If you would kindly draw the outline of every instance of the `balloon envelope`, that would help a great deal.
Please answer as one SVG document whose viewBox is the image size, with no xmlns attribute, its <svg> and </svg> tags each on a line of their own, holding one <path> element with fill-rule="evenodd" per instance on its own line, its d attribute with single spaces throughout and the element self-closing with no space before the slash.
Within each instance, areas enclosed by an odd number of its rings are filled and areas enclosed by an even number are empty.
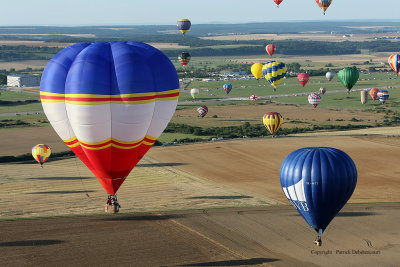
<svg viewBox="0 0 400 267">
<path fill-rule="evenodd" d="M 377 96 L 381 103 L 384 104 L 389 97 L 389 92 L 386 90 L 380 90 L 377 94 Z"/>
<path fill-rule="evenodd" d="M 362 104 L 366 104 L 368 101 L 368 91 L 364 90 L 362 90 L 361 92 L 360 90 L 361 102 Z"/>
<path fill-rule="evenodd" d="M 251 101 L 257 101 L 258 99 L 259 98 L 255 95 L 251 95 L 250 98 Z"/>
<path fill-rule="evenodd" d="M 189 62 L 190 62 L 191 58 L 190 54 L 187 52 L 182 52 L 178 57 L 179 62 L 185 67 Z"/>
<path fill-rule="evenodd" d="M 43 165 L 49 157 L 51 154 L 51 148 L 44 144 L 38 144 L 32 148 L 32 155 L 35 160 L 41 165 Z"/>
<path fill-rule="evenodd" d="M 184 19 L 179 19 L 177 22 L 177 27 L 180 32 L 181 32 L 184 36 L 189 29 L 190 29 L 191 25 L 191 23 L 189 19 L 182 18 Z"/>
<path fill-rule="evenodd" d="M 398 76 L 400 68 L 400 55 L 396 54 L 394 54 L 389 57 L 388 61 L 391 67 L 395 72 L 397 76 Z"/>
<path fill-rule="evenodd" d="M 263 68 L 263 76 L 264 74 L 266 80 L 268 80 L 275 89 L 273 90 L 276 90 L 276 88 L 282 81 L 286 75 L 287 68 L 285 64 L 278 61 L 271 61 L 267 63 L 266 63 Z"/>
<path fill-rule="evenodd" d="M 294 151 L 285 158 L 280 169 L 280 180 L 283 191 L 286 197 L 310 226 L 321 234 L 350 198 L 356 186 L 357 180 L 357 169 L 352 159 L 344 152 L 335 148 L 325 147 L 306 147 Z"/>
<path fill-rule="evenodd" d="M 359 78 L 359 72 L 357 69 L 357 68 L 346 67 L 338 72 L 338 75 L 339 79 L 343 85 L 344 86 L 350 91 L 352 87 L 356 84 Z"/>
<path fill-rule="evenodd" d="M 332 0 L 316 0 L 317 5 L 323 10 L 323 14 L 325 15 L 325 11 L 326 11 L 332 2 Z"/>
<path fill-rule="evenodd" d="M 263 115 L 263 123 L 264 125 L 271 134 L 273 136 L 280 128 L 284 121 L 282 115 L 277 112 L 270 112 Z"/>
<path fill-rule="evenodd" d="M 197 111 L 200 117 L 201 115 L 202 119 L 208 112 L 208 107 L 204 106 L 202 106 L 198 108 Z"/>
<path fill-rule="evenodd" d="M 266 47 L 267 54 L 268 53 L 271 57 L 275 52 L 276 48 L 275 45 L 271 44 L 268 44 Z"/>
<path fill-rule="evenodd" d="M 321 100 L 321 96 L 319 94 L 315 93 L 311 93 L 308 97 L 308 101 L 315 109 L 318 106 Z"/>
<path fill-rule="evenodd" d="M 50 60 L 43 73 L 40 86 L 41 99 L 44 111 L 51 124 L 60 137 L 94 174 L 108 194 L 115 194 L 130 172 L 154 143 L 164 130 L 175 111 L 179 95 L 179 81 L 177 73 L 172 63 L 161 51 L 147 44 L 138 42 L 96 42 L 92 43 L 78 43 L 62 50 Z"/>
<path fill-rule="evenodd" d="M 227 94 L 229 94 L 232 89 L 232 84 L 224 84 L 223 87 L 224 92 Z"/>
<path fill-rule="evenodd" d="M 309 74 L 305 73 L 301 73 L 299 74 L 298 74 L 297 78 L 299 82 L 303 87 L 308 83 L 309 79 Z"/>
<path fill-rule="evenodd" d="M 324 95 L 326 92 L 326 88 L 321 87 L 319 90 L 319 94 L 320 94 Z"/>
<path fill-rule="evenodd" d="M 327 77 L 328 81 L 332 81 L 334 77 L 335 73 L 333 72 L 327 72 L 326 75 L 326 79 Z"/>
<path fill-rule="evenodd" d="M 195 88 L 194 88 L 192 89 L 191 89 L 190 93 L 193 99 L 194 99 L 197 97 L 195 96 L 199 94 L 199 89 Z"/>
<path fill-rule="evenodd" d="M 376 100 L 378 96 L 377 95 L 379 91 L 380 90 L 376 88 L 372 88 L 369 92 L 369 94 L 373 100 L 374 101 Z"/>
<path fill-rule="evenodd" d="M 254 77 L 258 80 L 263 76 L 263 64 L 259 63 L 256 63 L 252 65 L 251 70 L 252 73 Z"/>
<path fill-rule="evenodd" d="M 280 3 L 284 0 L 274 0 L 274 1 L 277 5 L 278 8 L 280 4 Z"/>
</svg>

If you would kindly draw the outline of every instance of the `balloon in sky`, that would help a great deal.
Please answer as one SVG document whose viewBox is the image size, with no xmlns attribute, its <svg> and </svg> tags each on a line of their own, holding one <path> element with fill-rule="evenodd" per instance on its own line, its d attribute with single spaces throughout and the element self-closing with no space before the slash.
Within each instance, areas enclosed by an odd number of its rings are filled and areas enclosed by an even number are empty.
<svg viewBox="0 0 400 267">
<path fill-rule="evenodd" d="M 224 90 L 226 94 L 229 94 L 232 89 L 232 84 L 224 84 L 223 86 L 223 90 Z"/>
<path fill-rule="evenodd" d="M 379 99 L 382 104 L 385 104 L 386 100 L 388 100 L 389 96 L 389 92 L 386 90 L 380 90 L 377 94 L 378 99 Z"/>
<path fill-rule="evenodd" d="M 267 63 L 266 63 L 263 68 L 263 74 L 265 77 L 265 79 L 269 81 L 274 88 L 274 91 L 276 91 L 276 87 L 280 84 L 286 75 L 287 68 L 285 64 L 278 61 L 271 61 Z"/>
<path fill-rule="evenodd" d="M 250 98 L 251 101 L 257 101 L 258 99 L 259 98 L 255 95 L 251 95 Z"/>
<path fill-rule="evenodd" d="M 319 90 L 319 94 L 320 94 L 324 95 L 326 92 L 326 88 L 321 87 Z"/>
<path fill-rule="evenodd" d="M 389 57 L 388 61 L 390 65 L 395 72 L 397 76 L 398 76 L 400 68 L 400 55 L 396 54 L 394 54 Z"/>
<path fill-rule="evenodd" d="M 185 67 L 189 62 L 190 62 L 191 58 L 190 54 L 187 52 L 182 52 L 178 57 L 179 62 Z"/>
<path fill-rule="evenodd" d="M 379 91 L 380 90 L 376 88 L 372 88 L 371 90 L 370 88 L 369 94 L 373 100 L 374 101 L 376 100 L 378 96 L 377 95 Z"/>
<path fill-rule="evenodd" d="M 323 14 L 325 15 L 325 11 L 327 10 L 330 5 L 332 1 L 333 0 L 316 0 L 317 5 L 323 10 Z"/>
<path fill-rule="evenodd" d="M 326 75 L 326 79 L 327 77 L 328 81 L 332 81 L 334 77 L 335 73 L 333 72 L 327 72 Z"/>
<path fill-rule="evenodd" d="M 299 74 L 298 74 L 297 78 L 299 82 L 303 87 L 308 83 L 309 79 L 309 74 L 305 73 L 301 73 Z"/>
<path fill-rule="evenodd" d="M 198 96 L 199 94 L 199 89 L 195 88 L 191 89 L 190 93 L 193 99 L 195 99 L 197 94 Z"/>
<path fill-rule="evenodd" d="M 179 31 L 184 35 L 186 34 L 186 32 L 190 29 L 191 25 L 191 24 L 190 20 L 183 18 L 184 19 L 179 19 L 177 22 L 177 26 Z"/>
<path fill-rule="evenodd" d="M 47 65 L 43 73 L 40 86 L 41 100 L 45 114 L 55 130 L 61 138 L 68 146 L 94 174 L 108 194 L 114 195 L 131 171 L 155 142 L 168 124 L 175 111 L 179 95 L 179 81 L 177 73 L 171 61 L 159 50 L 147 44 L 138 42 L 119 42 L 109 42 L 79 43 L 63 49 L 53 57 Z"/>
<path fill-rule="evenodd" d="M 44 164 L 51 154 L 51 148 L 44 144 L 38 144 L 32 148 L 32 155 L 35 160 L 42 166 Z"/>
<path fill-rule="evenodd" d="M 359 72 L 357 68 L 353 67 L 346 67 L 338 72 L 338 75 L 339 79 L 341 82 L 348 90 L 350 93 L 351 88 L 356 84 L 359 78 Z"/>
<path fill-rule="evenodd" d="M 366 90 L 362 90 L 361 92 L 360 90 L 361 102 L 362 104 L 366 104 L 368 101 L 368 91 Z"/>
<path fill-rule="evenodd" d="M 200 117 L 201 115 L 202 119 L 208 112 L 208 108 L 206 106 L 202 106 L 198 108 L 197 111 Z"/>
<path fill-rule="evenodd" d="M 283 0 L 274 0 L 274 1 L 277 5 L 278 9 L 280 4 Z"/>
<path fill-rule="evenodd" d="M 271 134 L 273 138 L 274 135 L 279 129 L 283 123 L 283 117 L 277 112 L 270 112 L 263 115 L 263 123 L 264 125 Z"/>
<path fill-rule="evenodd" d="M 307 223 L 321 235 L 325 229 L 350 198 L 356 186 L 357 180 L 357 169 L 352 159 L 344 152 L 335 148 L 325 147 L 306 147 L 294 151 L 285 158 L 280 169 L 280 182 L 285 195 L 290 202 L 297 210 Z"/>
<path fill-rule="evenodd" d="M 268 53 L 271 57 L 275 52 L 276 48 L 275 45 L 271 44 L 268 44 L 266 47 L 267 54 Z"/>
<path fill-rule="evenodd" d="M 251 68 L 251 71 L 254 77 L 258 80 L 263 76 L 263 64 L 259 63 L 254 63 Z"/>
<path fill-rule="evenodd" d="M 308 101 L 310 105 L 311 104 L 315 109 L 318 106 L 321 100 L 321 96 L 319 94 L 315 93 L 311 93 L 308 97 Z"/>
</svg>

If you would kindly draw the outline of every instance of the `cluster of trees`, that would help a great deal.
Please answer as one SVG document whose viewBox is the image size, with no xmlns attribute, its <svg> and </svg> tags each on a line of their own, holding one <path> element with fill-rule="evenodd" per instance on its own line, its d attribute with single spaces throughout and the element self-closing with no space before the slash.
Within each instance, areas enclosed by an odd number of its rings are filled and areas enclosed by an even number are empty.
<svg viewBox="0 0 400 267">
<path fill-rule="evenodd" d="M 191 134 L 199 136 L 209 136 L 213 137 L 234 138 L 239 138 L 244 136 L 253 137 L 258 137 L 271 135 L 270 134 L 263 125 L 259 124 L 255 125 L 251 125 L 249 122 L 245 122 L 242 126 L 216 127 L 211 127 L 203 129 L 203 128 L 196 126 L 192 126 L 184 124 L 180 124 L 170 123 L 164 132 L 177 133 Z M 305 127 L 283 128 L 278 131 L 277 135 L 285 135 L 299 133 L 310 132 L 318 130 L 345 130 L 365 128 L 371 127 L 368 125 L 358 125 L 348 124 L 346 125 L 314 125 L 310 127 Z M 189 139 L 195 141 L 197 139 Z M 379 123 L 377 126 L 381 126 Z M 177 141 L 181 142 L 180 140 Z"/>
<path fill-rule="evenodd" d="M 190 46 L 190 54 L 195 57 L 210 56 L 228 56 L 251 55 L 259 55 L 264 53 L 264 48 L 266 44 L 272 41 L 259 40 L 243 41 L 229 41 L 207 40 L 202 39 L 192 36 L 183 37 L 178 35 L 164 34 L 162 35 L 139 36 L 134 40 L 146 42 L 175 42 L 183 45 Z M 329 55 L 352 54 L 359 54 L 363 50 L 368 50 L 374 52 L 388 52 L 397 50 L 397 43 L 384 40 L 378 40 L 362 42 L 352 42 L 348 41 L 342 42 L 327 42 L 311 41 L 291 40 L 273 41 L 278 48 L 279 54 L 292 55 Z M 6 46 L 0 46 L 0 60 L 5 61 L 49 59 L 62 49 L 58 47 L 35 46 L 18 45 L 20 46 Z M 174 59 L 181 53 L 183 49 L 162 49 L 167 56 Z M 71 42 L 86 41 L 110 41 L 110 39 L 94 38 L 77 39 L 71 40 L 70 38 L 64 39 L 61 38 L 59 41 L 63 40 Z M 229 44 L 236 44 L 231 46 L 222 47 Z M 112 40 L 119 40 L 118 36 Z"/>
<path fill-rule="evenodd" d="M 0 156 L 0 163 L 19 162 L 23 162 L 32 163 L 36 162 L 33 158 L 31 153 L 26 153 L 26 154 L 15 156 Z M 71 151 L 65 151 L 63 152 L 53 152 L 51 156 L 47 161 L 52 161 L 60 159 L 62 159 L 70 157 L 74 157 L 76 155 Z"/>
<path fill-rule="evenodd" d="M 10 62 L 14 61 L 23 60 L 47 60 L 52 58 L 61 48 L 53 47 L 47 47 L 45 46 L 41 47 L 21 45 L 15 46 L 10 46 L 2 45 L 0 48 L 0 61 Z"/>
</svg>

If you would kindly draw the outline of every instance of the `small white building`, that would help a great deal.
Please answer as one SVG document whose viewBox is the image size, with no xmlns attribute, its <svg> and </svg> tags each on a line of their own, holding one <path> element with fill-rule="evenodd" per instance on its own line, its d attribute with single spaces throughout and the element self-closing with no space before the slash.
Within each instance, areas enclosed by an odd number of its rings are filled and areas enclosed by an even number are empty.
<svg viewBox="0 0 400 267">
<path fill-rule="evenodd" d="M 40 79 L 38 76 L 29 74 L 13 74 L 7 76 L 7 86 L 14 87 L 22 87 L 39 86 L 40 84 Z"/>
</svg>

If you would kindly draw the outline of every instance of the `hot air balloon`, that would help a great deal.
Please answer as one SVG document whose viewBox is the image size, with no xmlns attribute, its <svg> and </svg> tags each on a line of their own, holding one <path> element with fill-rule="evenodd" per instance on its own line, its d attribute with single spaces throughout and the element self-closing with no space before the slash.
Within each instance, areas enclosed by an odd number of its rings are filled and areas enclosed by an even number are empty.
<svg viewBox="0 0 400 267">
<path fill-rule="evenodd" d="M 38 144 L 32 148 L 32 155 L 35 160 L 39 163 L 42 168 L 43 166 L 43 165 L 49 157 L 51 154 L 51 148 L 44 144 Z"/>
<path fill-rule="evenodd" d="M 270 112 L 263 115 L 263 123 L 264 125 L 271 134 L 273 138 L 274 136 L 274 135 L 279 129 L 283 123 L 283 117 L 277 112 Z"/>
<path fill-rule="evenodd" d="M 191 26 L 191 24 L 190 20 L 186 19 L 182 18 L 184 19 L 179 19 L 177 22 L 177 26 L 179 31 L 180 31 L 184 36 L 188 30 L 189 32 L 189 30 Z"/>
<path fill-rule="evenodd" d="M 263 76 L 263 64 L 259 63 L 254 63 L 251 68 L 251 71 L 254 77 L 258 80 Z"/>
<path fill-rule="evenodd" d="M 396 54 L 394 54 L 389 57 L 388 61 L 390 65 L 395 72 L 397 76 L 398 76 L 400 68 L 400 55 Z"/>
<path fill-rule="evenodd" d="M 367 90 L 363 90 L 361 91 L 360 92 L 361 98 L 361 102 L 362 104 L 366 104 L 368 101 L 368 92 Z"/>
<path fill-rule="evenodd" d="M 199 115 L 199 116 L 203 118 L 208 112 L 208 108 L 206 106 L 202 106 L 198 108 L 197 111 Z"/>
<path fill-rule="evenodd" d="M 297 78 L 299 82 L 303 87 L 308 83 L 309 79 L 309 74 L 305 73 L 301 73 L 299 74 L 298 74 Z"/>
<path fill-rule="evenodd" d="M 326 92 L 326 88 L 321 87 L 319 90 L 319 94 L 324 95 Z"/>
<path fill-rule="evenodd" d="M 193 99 L 195 99 L 197 94 L 198 96 L 199 94 L 199 89 L 195 88 L 191 89 L 190 93 Z"/>
<path fill-rule="evenodd" d="M 308 101 L 315 109 L 318 106 L 321 100 L 321 96 L 319 94 L 315 93 L 311 93 L 308 97 Z"/>
<path fill-rule="evenodd" d="M 255 95 L 251 95 L 250 98 L 251 101 L 257 101 L 258 99 L 259 98 Z"/>
<path fill-rule="evenodd" d="M 263 68 L 263 74 L 265 77 L 265 79 L 269 81 L 274 88 L 274 91 L 276 91 L 276 87 L 280 84 L 286 75 L 287 68 L 285 64 L 278 61 L 271 61 L 267 63 L 266 63 Z"/>
<path fill-rule="evenodd" d="M 327 10 L 330 5 L 332 1 L 333 0 L 316 0 L 317 5 L 323 10 L 323 14 L 325 15 L 325 11 Z"/>
<path fill-rule="evenodd" d="M 189 62 L 190 62 L 191 58 L 190 54 L 187 52 L 182 52 L 178 57 L 179 62 L 185 67 Z"/>
<path fill-rule="evenodd" d="M 377 95 L 379 91 L 380 90 L 376 88 L 372 88 L 371 90 L 370 88 L 369 94 L 373 100 L 374 101 L 376 100 L 378 96 Z"/>
<path fill-rule="evenodd" d="M 359 78 L 359 72 L 356 67 L 350 68 L 352 67 L 346 67 L 338 72 L 338 75 L 339 79 L 343 85 L 344 86 L 348 89 L 348 93 L 349 93 L 351 89 L 357 82 Z"/>
<path fill-rule="evenodd" d="M 283 0 L 274 0 L 274 1 L 277 5 L 278 9 L 279 7 L 279 6 Z"/>
<path fill-rule="evenodd" d="M 386 100 L 388 100 L 389 96 L 389 92 L 386 90 L 380 90 L 377 94 L 378 99 L 379 99 L 382 104 L 385 104 Z"/>
<path fill-rule="evenodd" d="M 352 159 L 344 152 L 335 148 L 325 147 L 306 147 L 294 151 L 285 158 L 280 169 L 280 180 L 283 191 L 289 202 L 293 205 L 308 224 L 320 235 L 321 235 L 332 220 L 349 200 L 357 184 L 357 169 Z"/>
<path fill-rule="evenodd" d="M 224 84 L 223 86 L 223 90 L 224 90 L 226 94 L 229 94 L 232 89 L 232 84 Z"/>
<path fill-rule="evenodd" d="M 335 73 L 333 72 L 327 72 L 326 74 L 326 78 L 327 78 L 329 82 L 333 80 Z"/>
<path fill-rule="evenodd" d="M 273 57 L 272 56 L 275 52 L 276 48 L 275 45 L 271 44 L 269 44 L 266 46 L 266 50 L 269 55 L 269 56 Z"/>
<path fill-rule="evenodd" d="M 45 114 L 59 136 L 93 173 L 108 194 L 111 199 L 116 202 L 115 194 L 130 172 L 155 142 L 169 122 L 175 111 L 179 95 L 179 81 L 177 73 L 171 61 L 159 50 L 147 44 L 138 42 L 119 42 L 110 42 L 78 43 L 62 50 L 50 60 L 43 73 L 40 86 L 41 100 Z"/>
</svg>

